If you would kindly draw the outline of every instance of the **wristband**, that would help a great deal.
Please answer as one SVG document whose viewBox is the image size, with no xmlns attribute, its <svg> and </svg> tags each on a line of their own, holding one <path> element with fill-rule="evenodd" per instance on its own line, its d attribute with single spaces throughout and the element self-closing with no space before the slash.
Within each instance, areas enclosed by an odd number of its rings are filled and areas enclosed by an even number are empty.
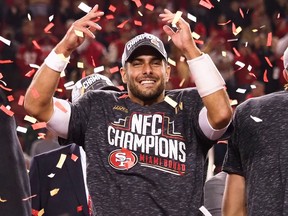
<svg viewBox="0 0 288 216">
<path fill-rule="evenodd" d="M 53 70 L 60 73 L 64 70 L 69 62 L 70 58 L 70 55 L 67 59 L 63 54 L 55 54 L 57 53 L 53 49 L 45 59 L 44 61 L 47 66 Z"/>
<path fill-rule="evenodd" d="M 189 60 L 187 60 L 188 65 L 199 94 L 202 97 L 206 96 L 215 92 L 225 87 L 225 82 L 215 65 L 208 54 L 202 54 L 202 55 L 196 58 Z"/>
</svg>

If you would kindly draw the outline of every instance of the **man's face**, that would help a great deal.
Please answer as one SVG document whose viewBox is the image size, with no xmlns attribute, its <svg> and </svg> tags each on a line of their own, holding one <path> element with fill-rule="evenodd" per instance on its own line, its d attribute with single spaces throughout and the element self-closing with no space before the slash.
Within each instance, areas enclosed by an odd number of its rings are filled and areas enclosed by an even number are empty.
<svg viewBox="0 0 288 216">
<path fill-rule="evenodd" d="M 128 93 L 131 100 L 142 105 L 149 105 L 155 103 L 161 102 L 164 98 L 164 92 L 167 81 L 168 83 L 170 72 L 170 68 L 165 62 L 159 53 L 152 48 L 146 47 L 142 47 L 137 50 L 133 54 L 132 58 L 126 63 L 125 68 L 122 68 L 121 71 L 122 78 L 124 83 L 127 83 Z"/>
</svg>

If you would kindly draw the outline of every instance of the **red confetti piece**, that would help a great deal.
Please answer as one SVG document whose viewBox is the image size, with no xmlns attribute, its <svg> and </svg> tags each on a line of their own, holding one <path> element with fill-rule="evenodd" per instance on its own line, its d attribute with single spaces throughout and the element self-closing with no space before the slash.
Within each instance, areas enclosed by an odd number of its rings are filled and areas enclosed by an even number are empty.
<svg viewBox="0 0 288 216">
<path fill-rule="evenodd" d="M 77 206 L 77 212 L 79 212 L 83 211 L 83 206 L 81 205 L 79 206 Z"/>
<path fill-rule="evenodd" d="M 137 26 L 142 26 L 142 22 L 137 20 L 134 20 L 134 24 Z"/>
<path fill-rule="evenodd" d="M 154 10 L 154 6 L 150 4 L 146 4 L 145 8 L 151 11 L 153 11 Z"/>
<path fill-rule="evenodd" d="M 35 130 L 43 128 L 46 128 L 46 122 L 38 122 L 40 123 L 36 123 L 31 125 L 34 131 Z"/>
<path fill-rule="evenodd" d="M 203 45 L 204 43 L 204 41 L 200 40 L 194 40 L 196 44 L 198 44 Z"/>
<path fill-rule="evenodd" d="M 12 91 L 12 89 L 6 87 L 1 84 L 0 83 L 0 88 L 1 88 L 7 91 Z"/>
<path fill-rule="evenodd" d="M 32 216 L 38 216 L 39 211 L 38 210 L 32 209 Z"/>
<path fill-rule="evenodd" d="M 242 18 L 244 18 L 244 14 L 241 8 L 239 8 L 239 12 Z"/>
<path fill-rule="evenodd" d="M 125 89 L 124 86 L 120 85 L 122 86 L 118 86 L 116 87 L 122 91 Z"/>
<path fill-rule="evenodd" d="M 110 5 L 108 9 L 113 12 L 117 11 L 116 10 L 116 7 L 112 5 Z"/>
<path fill-rule="evenodd" d="M 6 64 L 13 63 L 13 61 L 9 60 L 0 60 L 0 64 Z"/>
<path fill-rule="evenodd" d="M 272 45 L 272 32 L 269 32 L 267 36 L 267 41 L 266 46 L 268 46 L 268 47 Z"/>
<path fill-rule="evenodd" d="M 95 62 L 93 56 L 91 56 L 91 59 L 93 67 L 96 67 Z"/>
<path fill-rule="evenodd" d="M 36 99 L 40 97 L 40 95 L 38 91 L 34 88 L 31 88 L 31 92 L 34 99 Z"/>
<path fill-rule="evenodd" d="M 236 31 L 236 26 L 233 22 L 232 24 L 232 33 L 235 33 Z"/>
<path fill-rule="evenodd" d="M 126 20 L 117 26 L 117 28 L 121 28 L 122 29 L 129 20 L 130 19 Z"/>
<path fill-rule="evenodd" d="M 256 75 L 253 73 L 249 73 L 249 75 L 255 77 L 253 78 L 257 79 Z"/>
<path fill-rule="evenodd" d="M 41 139 L 45 139 L 46 134 L 44 133 L 38 133 L 38 138 Z"/>
<path fill-rule="evenodd" d="M 120 96 L 119 99 L 124 99 L 129 97 L 128 94 L 124 94 Z M 120 89 L 119 86 L 118 88 Z"/>
<path fill-rule="evenodd" d="M 18 103 L 19 106 L 23 106 L 24 102 L 24 96 L 22 94 L 19 98 Z"/>
<path fill-rule="evenodd" d="M 105 16 L 107 20 L 109 20 L 114 19 L 114 15 L 110 14 Z"/>
<path fill-rule="evenodd" d="M 4 78 L 3 77 L 2 73 L 0 73 L 0 79 Z"/>
<path fill-rule="evenodd" d="M 208 0 L 204 1 L 206 0 L 200 0 L 199 5 L 200 5 L 208 9 L 210 9 L 214 7 L 210 1 Z"/>
<path fill-rule="evenodd" d="M 8 97 L 7 95 L 7 98 L 9 102 L 14 101 L 14 99 L 13 95 L 9 95 Z"/>
<path fill-rule="evenodd" d="M 13 113 L 12 111 L 7 109 L 4 105 L 1 105 L 0 108 L 3 112 L 10 116 L 13 116 L 14 115 L 14 111 Z"/>
<path fill-rule="evenodd" d="M 138 8 L 142 5 L 141 0 L 132 0 L 136 5 Z"/>
<path fill-rule="evenodd" d="M 62 111 L 62 112 L 67 113 L 67 111 L 63 105 L 58 101 L 56 101 L 55 104 L 56 107 Z"/>
<path fill-rule="evenodd" d="M 36 71 L 34 68 L 32 69 L 25 74 L 26 77 L 30 77 L 33 76 L 33 75 Z"/>
<path fill-rule="evenodd" d="M 234 47 L 233 46 L 233 50 L 236 56 L 239 57 L 241 56 L 237 49 Z"/>
<path fill-rule="evenodd" d="M 267 62 L 270 67 L 274 67 L 273 66 L 268 57 L 265 57 L 266 62 Z"/>
<path fill-rule="evenodd" d="M 119 71 L 119 67 L 118 66 L 114 66 L 116 67 L 110 68 L 110 70 L 109 70 L 111 74 L 115 73 Z"/>
<path fill-rule="evenodd" d="M 45 34 L 46 33 L 50 33 L 50 29 L 54 27 L 54 23 L 50 22 L 52 23 L 49 23 L 44 29 Z"/>
<path fill-rule="evenodd" d="M 268 82 L 267 74 L 267 70 L 265 70 L 263 77 L 263 81 L 266 82 Z"/>
<path fill-rule="evenodd" d="M 86 74 L 85 69 L 82 73 L 81 78 L 87 77 L 86 76 Z"/>
<path fill-rule="evenodd" d="M 230 20 L 229 20 L 225 23 L 218 23 L 218 25 L 226 25 L 230 23 L 232 21 Z"/>
<path fill-rule="evenodd" d="M 72 153 L 71 158 L 75 163 L 77 161 L 78 157 L 77 155 L 73 154 Z"/>
<path fill-rule="evenodd" d="M 40 50 L 41 48 L 37 41 L 35 40 L 32 41 L 32 42 L 35 47 L 35 48 Z"/>
</svg>

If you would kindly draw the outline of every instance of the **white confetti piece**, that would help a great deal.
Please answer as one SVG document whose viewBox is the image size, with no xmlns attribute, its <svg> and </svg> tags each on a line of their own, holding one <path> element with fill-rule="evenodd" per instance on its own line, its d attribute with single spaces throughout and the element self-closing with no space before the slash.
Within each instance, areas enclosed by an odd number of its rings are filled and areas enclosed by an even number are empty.
<svg viewBox="0 0 288 216">
<path fill-rule="evenodd" d="M 61 78 L 66 76 L 64 69 L 60 74 L 60 76 Z"/>
<path fill-rule="evenodd" d="M 24 133 L 27 133 L 27 128 L 19 126 L 17 126 L 16 131 L 26 134 Z"/>
<path fill-rule="evenodd" d="M 87 13 L 92 9 L 91 7 L 82 2 L 81 2 L 78 7 L 79 9 Z"/>
<path fill-rule="evenodd" d="M 26 115 L 24 118 L 24 120 L 34 124 L 35 123 L 37 122 L 36 118 Z"/>
<path fill-rule="evenodd" d="M 67 155 L 63 154 L 61 154 L 60 158 L 56 166 L 57 168 L 61 169 L 66 159 Z"/>
<path fill-rule="evenodd" d="M 226 51 L 222 51 L 222 53 L 221 53 L 223 57 L 226 57 L 227 55 Z"/>
<path fill-rule="evenodd" d="M 252 66 L 250 65 L 249 64 L 247 68 L 249 72 L 250 71 L 252 70 Z"/>
<path fill-rule="evenodd" d="M 200 37 L 200 35 L 195 32 L 192 32 L 192 37 L 196 39 L 197 41 Z"/>
<path fill-rule="evenodd" d="M 47 176 L 50 178 L 53 178 L 55 175 L 55 173 L 51 173 Z"/>
<path fill-rule="evenodd" d="M 67 88 L 74 85 L 74 81 L 68 81 L 70 82 L 66 82 L 64 85 L 65 88 Z"/>
<path fill-rule="evenodd" d="M 235 64 L 236 65 L 240 67 L 241 68 L 243 68 L 245 65 L 245 63 L 238 61 L 236 61 Z"/>
<path fill-rule="evenodd" d="M 104 71 L 104 66 L 101 66 L 94 68 L 94 73 L 96 73 Z"/>
<path fill-rule="evenodd" d="M 10 40 L 3 38 L 5 37 L 0 36 L 0 41 L 1 41 L 7 45 L 10 46 L 11 42 Z"/>
<path fill-rule="evenodd" d="M 168 96 L 165 96 L 164 101 L 166 102 L 174 108 L 176 107 L 178 103 L 172 99 Z"/>
<path fill-rule="evenodd" d="M 29 12 L 27 15 L 28 20 L 31 21 L 31 16 Z"/>
<path fill-rule="evenodd" d="M 187 13 L 187 18 L 192 21 L 196 23 L 197 21 L 197 17 L 189 13 Z"/>
<path fill-rule="evenodd" d="M 230 103 L 231 106 L 238 105 L 238 101 L 235 99 L 233 100 L 231 100 Z"/>
<path fill-rule="evenodd" d="M 170 58 L 168 58 L 168 63 L 174 66 L 176 66 L 176 62 Z"/>
<path fill-rule="evenodd" d="M 198 209 L 206 216 L 212 216 L 212 214 L 203 206 L 202 206 Z"/>
<path fill-rule="evenodd" d="M 75 34 L 80 37 L 84 37 L 84 33 L 82 31 L 74 30 Z"/>
<path fill-rule="evenodd" d="M 84 63 L 82 62 L 77 62 L 77 68 L 82 68 L 83 70 L 84 66 Z"/>
<path fill-rule="evenodd" d="M 256 122 L 262 122 L 263 120 L 257 117 L 250 115 L 251 118 Z"/>
<path fill-rule="evenodd" d="M 244 94 L 246 91 L 246 89 L 239 88 L 235 91 L 238 93 Z"/>
<path fill-rule="evenodd" d="M 242 28 L 240 26 L 236 28 L 235 32 L 232 33 L 235 35 L 235 36 L 239 34 L 242 30 Z"/>
<path fill-rule="evenodd" d="M 250 85 L 251 89 L 256 89 L 256 85 L 252 85 L 254 84 Z"/>
<path fill-rule="evenodd" d="M 173 27 L 176 26 L 177 21 L 178 22 L 182 15 L 182 12 L 181 11 L 177 11 L 173 19 L 172 23 L 171 23 Z"/>
<path fill-rule="evenodd" d="M 36 64 L 29 64 L 30 67 L 38 69 L 40 68 L 40 66 Z"/>
<path fill-rule="evenodd" d="M 54 15 L 50 15 L 52 16 L 49 16 L 49 22 L 50 22 L 54 19 Z"/>
<path fill-rule="evenodd" d="M 138 13 L 140 16 L 144 16 L 143 15 L 139 10 Z"/>
</svg>

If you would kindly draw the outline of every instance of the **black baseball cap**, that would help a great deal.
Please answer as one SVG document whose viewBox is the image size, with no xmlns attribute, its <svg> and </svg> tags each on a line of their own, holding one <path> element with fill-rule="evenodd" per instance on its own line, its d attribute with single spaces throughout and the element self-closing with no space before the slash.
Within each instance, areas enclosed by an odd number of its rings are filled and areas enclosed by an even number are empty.
<svg viewBox="0 0 288 216">
<path fill-rule="evenodd" d="M 109 90 L 120 91 L 120 89 L 115 86 L 109 78 L 103 75 L 99 74 L 91 74 L 77 81 L 74 86 L 72 90 L 71 97 L 72 102 L 76 100 L 86 92 L 90 90 Z"/>
<path fill-rule="evenodd" d="M 167 53 L 164 46 L 163 42 L 157 37 L 154 35 L 148 33 L 144 33 L 139 35 L 138 35 L 133 38 L 126 43 L 125 46 L 124 51 L 122 55 L 122 66 L 124 66 L 126 61 L 127 61 L 134 51 L 140 47 L 144 46 L 148 46 L 152 47 L 157 50 L 166 61 L 167 61 L 168 57 L 167 58 Z"/>
</svg>

